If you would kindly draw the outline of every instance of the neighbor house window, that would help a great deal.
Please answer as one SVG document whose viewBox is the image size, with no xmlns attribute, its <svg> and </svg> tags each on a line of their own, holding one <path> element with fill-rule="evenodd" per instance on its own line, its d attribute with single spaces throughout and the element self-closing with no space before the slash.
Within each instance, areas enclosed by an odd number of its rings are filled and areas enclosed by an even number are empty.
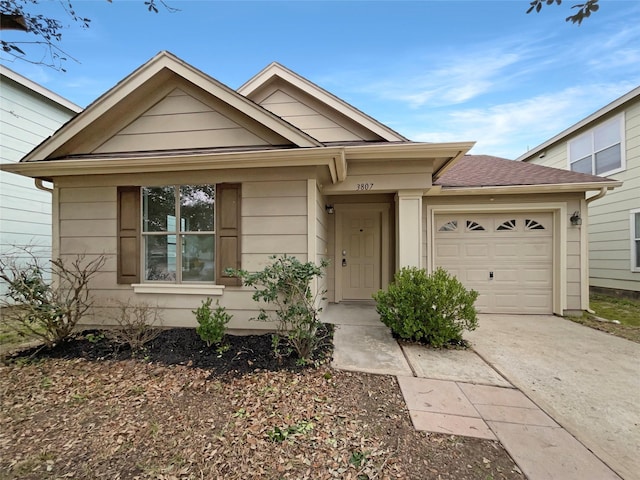
<svg viewBox="0 0 640 480">
<path fill-rule="evenodd" d="M 636 272 L 640 272 L 640 209 L 630 211 L 630 220 L 631 242 L 631 270 Z"/>
<path fill-rule="evenodd" d="M 142 239 L 144 280 L 181 283 L 186 282 L 215 282 L 215 185 L 174 185 L 168 186 L 142 188 Z"/>
<path fill-rule="evenodd" d="M 625 163 L 623 143 L 624 121 L 624 115 L 619 115 L 581 135 L 568 143 L 569 169 L 577 172 L 598 175 L 610 174 L 625 169 Z"/>
</svg>

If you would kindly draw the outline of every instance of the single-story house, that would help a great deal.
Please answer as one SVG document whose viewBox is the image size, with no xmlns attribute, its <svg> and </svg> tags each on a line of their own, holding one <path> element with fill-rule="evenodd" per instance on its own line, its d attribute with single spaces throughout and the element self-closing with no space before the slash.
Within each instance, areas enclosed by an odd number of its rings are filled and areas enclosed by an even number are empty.
<svg viewBox="0 0 640 480">
<path fill-rule="evenodd" d="M 258 308 L 251 298 L 252 289 L 241 286 L 237 279 L 224 274 L 228 266 L 254 271 L 264 268 L 272 254 L 289 254 L 303 261 L 330 260 L 330 267 L 316 288 L 327 290 L 327 302 L 365 301 L 391 281 L 395 272 L 403 266 L 421 266 L 430 271 L 440 266 L 457 275 L 466 286 L 480 291 L 477 306 L 481 312 L 559 314 L 588 309 L 587 232 L 570 220 L 574 212 L 586 216 L 585 192 L 611 189 L 621 184 L 610 179 L 485 156 L 467 155 L 474 142 L 415 143 L 304 78 L 274 62 L 235 91 L 169 53 L 161 52 L 109 90 L 16 164 L 2 167 L 12 172 L 53 183 L 53 251 L 64 259 L 79 254 L 107 256 L 107 264 L 92 286 L 98 307 L 108 308 L 111 301 L 143 301 L 163 308 L 166 326 L 195 326 L 193 311 L 208 296 L 218 300 L 234 317 L 229 327 L 255 329 L 262 325 L 249 321 Z"/>
</svg>

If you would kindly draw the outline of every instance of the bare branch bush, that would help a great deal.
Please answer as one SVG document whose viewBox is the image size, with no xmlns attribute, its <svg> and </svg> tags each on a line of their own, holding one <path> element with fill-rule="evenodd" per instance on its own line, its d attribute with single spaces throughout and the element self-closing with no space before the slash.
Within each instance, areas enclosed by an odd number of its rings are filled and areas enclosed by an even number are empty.
<svg viewBox="0 0 640 480">
<path fill-rule="evenodd" d="M 45 266 L 35 253 L 33 247 L 14 247 L 12 250 L 0 256 L 0 279 L 6 282 L 7 291 L 0 300 L 0 305 L 3 309 L 2 322 L 7 327 L 16 331 L 20 334 L 35 337 L 43 341 L 46 346 L 50 347 L 72 336 L 76 326 L 94 305 L 89 286 L 90 280 L 102 269 L 106 260 L 103 254 L 90 260 L 84 255 L 77 255 L 72 261 L 65 261 L 59 258 L 51 261 Z"/>
<path fill-rule="evenodd" d="M 161 332 L 163 320 L 159 308 L 153 306 L 145 302 L 133 303 L 129 300 L 125 302 L 121 301 L 116 301 L 117 306 L 116 312 L 111 316 L 116 325 L 112 328 L 104 331 L 106 337 L 115 343 L 121 345 L 128 345 L 134 354 L 143 350 L 145 345 L 157 337 Z"/>
</svg>

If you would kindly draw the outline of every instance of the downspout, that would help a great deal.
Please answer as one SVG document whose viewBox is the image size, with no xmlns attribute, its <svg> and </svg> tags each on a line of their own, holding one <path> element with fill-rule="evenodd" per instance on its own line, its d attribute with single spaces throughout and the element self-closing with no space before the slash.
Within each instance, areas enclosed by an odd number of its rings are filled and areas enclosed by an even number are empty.
<svg viewBox="0 0 640 480">
<path fill-rule="evenodd" d="M 605 196 L 608 190 L 607 187 L 603 187 L 598 194 L 585 200 L 585 202 L 587 206 L 592 202 Z M 590 314 L 595 315 L 595 312 L 589 308 L 586 308 L 586 312 Z"/>
<path fill-rule="evenodd" d="M 43 181 L 43 180 L 39 178 L 35 178 L 34 181 L 36 188 L 38 188 L 40 190 L 47 191 L 45 192 L 53 193 L 53 189 L 49 188 L 44 186 Z"/>
<path fill-rule="evenodd" d="M 602 187 L 599 193 L 596 195 L 585 200 L 587 205 L 592 202 L 605 196 L 608 190 L 607 187 Z"/>
</svg>

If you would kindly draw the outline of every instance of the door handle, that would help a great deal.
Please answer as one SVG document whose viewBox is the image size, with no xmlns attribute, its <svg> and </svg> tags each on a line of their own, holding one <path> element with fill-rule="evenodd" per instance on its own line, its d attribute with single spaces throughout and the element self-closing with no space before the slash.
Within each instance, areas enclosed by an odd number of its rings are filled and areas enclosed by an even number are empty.
<svg viewBox="0 0 640 480">
<path fill-rule="evenodd" d="M 343 258 L 342 261 L 342 267 L 346 267 L 347 266 L 347 262 L 346 258 Z"/>
</svg>

